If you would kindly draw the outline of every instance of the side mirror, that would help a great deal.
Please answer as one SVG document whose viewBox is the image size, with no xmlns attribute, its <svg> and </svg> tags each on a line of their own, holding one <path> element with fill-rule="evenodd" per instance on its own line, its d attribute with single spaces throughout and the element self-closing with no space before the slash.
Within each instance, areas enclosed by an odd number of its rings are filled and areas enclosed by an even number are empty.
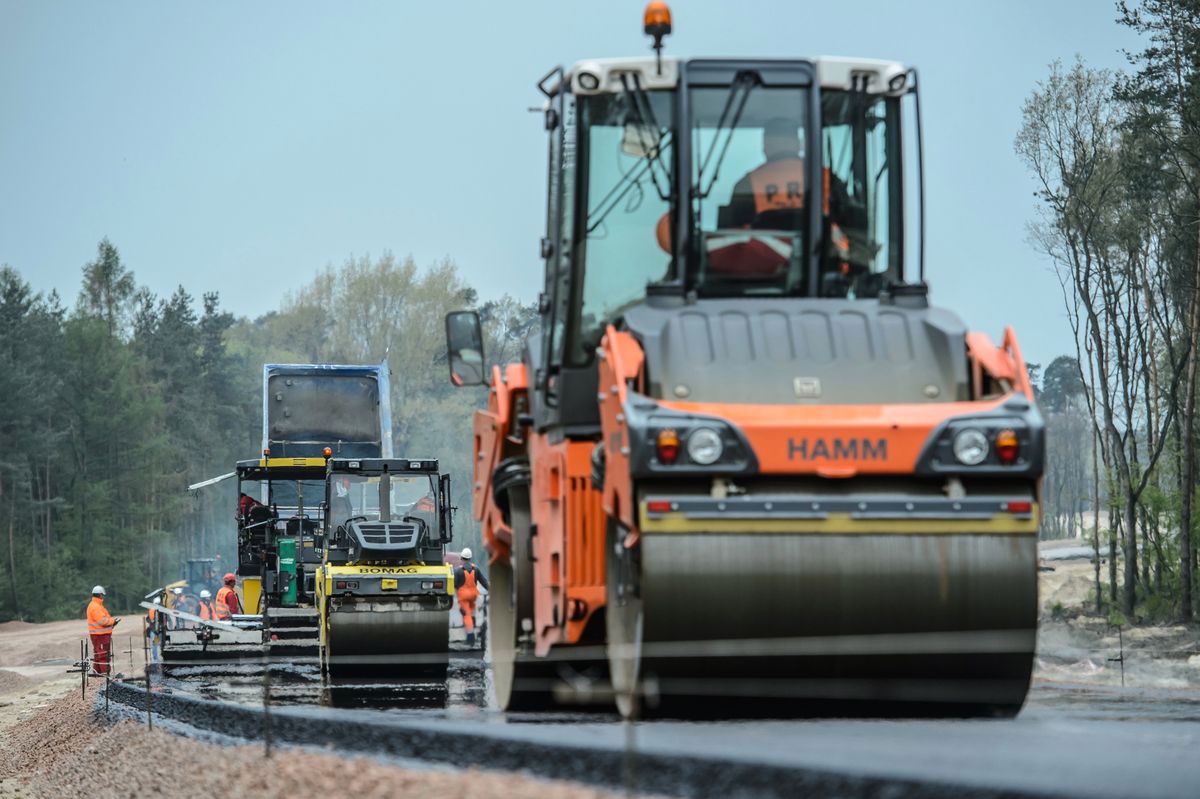
<svg viewBox="0 0 1200 799">
<path fill-rule="evenodd" d="M 481 328 L 478 315 L 472 311 L 459 311 L 447 314 L 445 321 L 447 341 L 447 350 L 451 382 L 456 386 L 466 386 L 483 385 L 485 381 L 484 356 Z"/>
</svg>

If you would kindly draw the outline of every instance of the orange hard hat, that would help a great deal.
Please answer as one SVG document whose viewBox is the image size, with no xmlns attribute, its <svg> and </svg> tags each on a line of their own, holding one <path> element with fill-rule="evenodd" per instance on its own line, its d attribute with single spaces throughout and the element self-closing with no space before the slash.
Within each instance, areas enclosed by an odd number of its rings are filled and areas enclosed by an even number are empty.
<svg viewBox="0 0 1200 799">
<path fill-rule="evenodd" d="M 236 582 L 236 577 L 234 573 L 226 573 L 223 579 L 225 583 Z"/>
</svg>

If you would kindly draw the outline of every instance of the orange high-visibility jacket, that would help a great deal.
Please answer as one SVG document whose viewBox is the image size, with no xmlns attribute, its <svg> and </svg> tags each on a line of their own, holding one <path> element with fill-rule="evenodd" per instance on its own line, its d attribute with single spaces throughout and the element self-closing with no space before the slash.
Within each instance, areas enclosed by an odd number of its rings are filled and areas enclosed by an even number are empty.
<svg viewBox="0 0 1200 799">
<path fill-rule="evenodd" d="M 87 617 L 89 634 L 96 635 L 111 635 L 113 626 L 117 623 L 109 613 L 104 606 L 102 597 L 93 597 L 87 609 Z"/>
<path fill-rule="evenodd" d="M 766 162 L 748 175 L 754 201 L 756 214 L 772 210 L 797 209 L 804 207 L 804 160 L 799 158 L 789 158 Z"/>
<path fill-rule="evenodd" d="M 199 617 L 203 620 L 215 620 L 216 616 L 213 606 L 209 600 L 200 600 L 199 605 Z"/>
<path fill-rule="evenodd" d="M 218 619 L 227 620 L 231 618 L 232 612 L 229 602 L 229 596 L 233 594 L 235 605 L 237 601 L 236 595 L 232 588 L 223 585 L 217 592 L 214 608 Z"/>
<path fill-rule="evenodd" d="M 474 569 L 468 569 L 464 566 L 463 571 L 464 582 L 458 589 L 457 596 L 460 602 L 472 602 L 476 600 L 479 594 L 476 582 L 476 574 Z"/>
</svg>

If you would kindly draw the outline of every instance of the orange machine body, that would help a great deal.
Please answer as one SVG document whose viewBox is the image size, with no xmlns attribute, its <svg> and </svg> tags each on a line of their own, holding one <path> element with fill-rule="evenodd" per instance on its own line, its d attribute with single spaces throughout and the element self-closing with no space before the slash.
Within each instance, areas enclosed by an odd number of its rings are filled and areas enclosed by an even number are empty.
<svg viewBox="0 0 1200 799">
<path fill-rule="evenodd" d="M 643 389 L 645 357 L 634 335 L 609 327 L 601 344 L 598 358 L 600 412 L 605 462 L 604 484 L 600 489 L 592 485 L 594 438 L 552 440 L 533 431 L 528 419 L 529 385 L 525 364 L 517 363 L 493 370 L 487 409 L 475 413 L 473 514 L 481 521 L 483 541 L 492 561 L 511 556 L 512 531 L 493 491 L 493 474 L 504 459 L 524 454 L 530 463 L 530 509 L 535 532 L 531 546 L 534 592 L 533 649 L 540 657 L 556 646 L 583 642 L 590 623 L 605 603 L 606 517 L 611 516 L 629 530 L 629 547 L 638 537 L 639 517 L 629 460 L 630 442 L 623 411 L 630 392 Z M 763 475 L 796 475 L 838 480 L 870 475 L 910 476 L 936 428 L 950 418 L 994 410 L 1017 395 L 1033 400 L 1033 393 L 1015 336 L 1008 328 L 1000 347 L 978 332 L 967 335 L 973 400 L 922 404 L 798 405 L 705 403 L 656 399 L 660 408 L 725 419 L 744 433 Z"/>
</svg>

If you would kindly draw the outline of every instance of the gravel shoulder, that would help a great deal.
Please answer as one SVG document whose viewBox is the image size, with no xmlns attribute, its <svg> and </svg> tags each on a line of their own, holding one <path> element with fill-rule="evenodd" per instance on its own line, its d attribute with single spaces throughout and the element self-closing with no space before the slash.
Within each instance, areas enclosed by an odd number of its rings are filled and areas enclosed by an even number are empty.
<svg viewBox="0 0 1200 799">
<path fill-rule="evenodd" d="M 542 780 L 520 775 L 485 771 L 469 767 L 459 770 L 402 768 L 367 759 L 279 748 L 266 760 L 262 746 L 205 743 L 126 721 L 106 726 L 93 717 L 98 681 L 89 686 L 87 698 L 81 698 L 77 682 L 68 680 L 41 684 L 30 690 L 2 698 L 0 710 L 0 797 L 83 796 L 101 797 L 202 796 L 250 796 L 268 799 L 295 799 L 330 796 L 346 792 L 350 783 L 356 799 L 414 799 L 431 796 L 515 796 L 533 799 L 617 799 L 620 794 L 566 782 Z M 303 757 L 303 768 L 297 768 L 297 757 Z"/>
</svg>

